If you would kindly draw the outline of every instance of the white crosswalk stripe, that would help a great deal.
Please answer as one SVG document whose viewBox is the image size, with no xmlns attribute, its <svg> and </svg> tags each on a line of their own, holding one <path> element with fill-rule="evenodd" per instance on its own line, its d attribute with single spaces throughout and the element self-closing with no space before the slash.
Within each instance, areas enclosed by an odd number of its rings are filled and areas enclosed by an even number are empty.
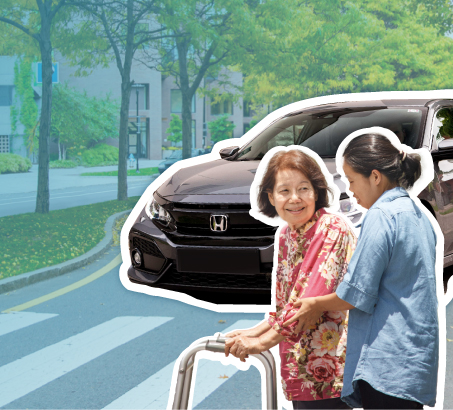
<svg viewBox="0 0 453 410">
<path fill-rule="evenodd" d="M 172 362 L 150 377 L 105 407 L 105 409 L 166 409 L 168 403 L 171 381 L 175 362 Z M 233 365 L 225 366 L 218 362 L 201 359 L 199 362 L 195 383 L 193 405 L 194 408 L 239 370 Z M 258 324 L 261 320 L 239 320 L 227 328 L 222 330 L 224 334 L 236 329 L 245 329 L 253 327 Z M 228 378 L 220 378 L 220 376 L 228 376 Z"/>
<path fill-rule="evenodd" d="M 35 390 L 109 351 L 134 339 L 173 319 L 168 317 L 131 317 L 118 317 L 87 330 L 81 333 L 49 346 L 6 365 L 0 367 L 0 407 L 5 405 Z"/>
<path fill-rule="evenodd" d="M 57 314 L 34 313 L 32 312 L 13 312 L 9 313 L 0 314 L 0 336 L 7 334 L 12 332 L 29 326 L 35 324 L 53 317 L 58 316 Z"/>
</svg>

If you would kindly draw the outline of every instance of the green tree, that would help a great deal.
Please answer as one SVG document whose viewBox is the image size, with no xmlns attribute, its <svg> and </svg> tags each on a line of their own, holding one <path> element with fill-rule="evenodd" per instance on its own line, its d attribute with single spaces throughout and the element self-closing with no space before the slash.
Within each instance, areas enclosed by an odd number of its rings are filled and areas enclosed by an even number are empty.
<svg viewBox="0 0 453 410">
<path fill-rule="evenodd" d="M 76 6 L 83 10 L 83 21 L 77 26 L 79 35 L 83 36 L 87 33 L 103 40 L 102 44 L 90 49 L 88 54 L 76 50 L 71 57 L 71 61 L 80 65 L 80 72 L 88 70 L 100 62 L 106 64 L 111 61 L 115 62 L 121 77 L 121 98 L 119 136 L 118 187 L 118 200 L 127 200 L 127 151 L 129 111 L 129 103 L 132 86 L 131 71 L 133 61 L 138 51 L 144 50 L 151 41 L 169 37 L 165 32 L 165 27 L 156 24 L 152 17 L 160 14 L 160 3 L 156 0 L 126 0 L 122 1 L 100 0 L 72 0 L 71 4 Z"/>
<path fill-rule="evenodd" d="M 23 124 L 24 142 L 30 155 L 35 150 L 37 141 L 37 128 L 39 124 L 38 117 L 38 107 L 35 100 L 35 93 L 32 87 L 33 78 L 32 65 L 29 58 L 18 58 L 15 63 L 14 70 L 14 75 L 15 97 L 13 103 L 10 108 L 12 133 L 17 136 L 17 129 L 19 124 Z"/>
<path fill-rule="evenodd" d="M 229 115 L 222 115 L 215 120 L 208 123 L 208 127 L 211 134 L 211 141 L 216 143 L 222 140 L 228 139 L 233 137 L 233 131 L 236 125 L 229 120 Z"/>
<path fill-rule="evenodd" d="M 223 70 L 226 66 L 231 70 L 240 70 L 242 62 L 248 59 L 254 53 L 265 47 L 274 49 L 273 27 L 279 27 L 281 18 L 291 18 L 285 0 L 272 0 L 268 2 L 235 0 L 175 0 L 165 3 L 164 9 L 157 17 L 159 21 L 175 38 L 154 44 L 159 51 L 159 59 L 151 52 L 147 53 L 147 65 L 161 71 L 168 76 L 173 76 L 182 96 L 182 124 L 183 158 L 190 158 L 192 147 L 192 117 L 191 108 L 192 100 L 199 89 L 206 94 L 210 88 L 210 95 L 217 94 L 219 90 L 230 94 L 241 89 L 238 85 L 231 82 Z M 206 88 L 204 84 L 204 77 L 216 78 L 216 88 L 212 89 L 212 83 Z M 263 29 L 265 23 L 269 26 L 268 30 Z"/>
<path fill-rule="evenodd" d="M 182 122 L 179 116 L 175 114 L 171 114 L 172 119 L 171 120 L 167 129 L 167 140 L 168 140 L 174 143 L 177 143 L 182 141 Z"/>
<path fill-rule="evenodd" d="M 52 85 L 52 47 L 53 34 L 61 24 L 65 23 L 68 18 L 68 11 L 63 9 L 66 4 L 66 0 L 2 0 L 0 8 L 0 22 L 6 23 L 10 28 L 14 37 L 19 38 L 19 31 L 33 39 L 33 42 L 25 41 L 33 48 L 26 50 L 31 54 L 40 56 L 42 63 L 42 100 L 39 128 L 39 156 L 38 183 L 36 205 L 36 213 L 48 213 L 49 209 L 49 143 L 51 119 Z M 11 51 L 12 46 L 4 45 L 3 49 Z M 23 46 L 18 46 L 19 50 L 23 50 Z M 2 28 L 2 38 L 5 34 Z"/>
<path fill-rule="evenodd" d="M 299 100 L 322 95 L 338 93 L 402 90 L 417 90 L 453 87 L 453 74 L 449 68 L 453 42 L 451 38 L 443 36 L 445 32 L 451 29 L 451 6 L 444 0 L 396 2 L 392 0 L 377 2 L 360 0 L 350 3 L 334 0 L 303 2 L 297 7 L 293 0 L 287 0 L 294 13 L 293 18 L 286 20 L 286 26 L 280 26 L 279 38 L 285 39 L 276 43 L 278 51 L 274 58 L 268 54 L 267 49 L 242 64 L 242 70 L 246 75 L 245 84 L 246 96 L 256 104 L 268 104 L 272 101 L 274 108 Z"/>
<path fill-rule="evenodd" d="M 119 104 L 111 99 L 108 95 L 104 98 L 89 97 L 85 92 L 80 92 L 66 84 L 59 84 L 54 87 L 52 113 L 51 138 L 57 142 L 59 149 L 59 159 L 66 159 L 66 155 L 67 149 L 77 149 L 87 148 L 94 143 L 109 137 L 118 138 L 118 116 Z"/>
</svg>

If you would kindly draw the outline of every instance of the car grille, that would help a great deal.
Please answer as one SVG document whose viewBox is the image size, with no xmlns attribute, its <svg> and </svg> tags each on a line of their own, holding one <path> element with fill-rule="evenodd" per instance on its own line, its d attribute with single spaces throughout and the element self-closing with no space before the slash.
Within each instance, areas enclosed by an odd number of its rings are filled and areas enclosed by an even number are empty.
<svg viewBox="0 0 453 410">
<path fill-rule="evenodd" d="M 255 289 L 271 290 L 271 285 L 270 274 L 249 275 L 221 274 L 217 273 L 213 274 L 207 273 L 181 273 L 173 269 L 163 275 L 162 279 L 159 281 L 159 285 L 172 285 L 192 287 L 209 288 L 247 289 Z"/>
<path fill-rule="evenodd" d="M 250 204 L 194 204 L 174 203 L 169 210 L 176 223 L 176 231 L 168 232 L 169 236 L 174 243 L 181 244 L 193 244 L 193 239 L 198 240 L 207 239 L 215 241 L 211 243 L 206 243 L 206 246 L 221 246 L 222 239 L 227 240 L 233 239 L 246 241 L 245 242 L 234 246 L 252 246 L 251 241 L 249 244 L 245 243 L 249 238 L 253 238 L 253 246 L 265 246 L 273 243 L 276 227 L 269 226 L 255 219 L 249 214 Z M 211 215 L 228 215 L 228 225 L 226 231 L 212 231 L 210 227 L 210 221 Z"/>
<path fill-rule="evenodd" d="M 164 256 L 154 242 L 150 240 L 145 240 L 141 238 L 135 237 L 133 239 L 133 248 L 137 248 L 143 253 L 144 253 L 160 258 L 164 258 Z"/>
</svg>

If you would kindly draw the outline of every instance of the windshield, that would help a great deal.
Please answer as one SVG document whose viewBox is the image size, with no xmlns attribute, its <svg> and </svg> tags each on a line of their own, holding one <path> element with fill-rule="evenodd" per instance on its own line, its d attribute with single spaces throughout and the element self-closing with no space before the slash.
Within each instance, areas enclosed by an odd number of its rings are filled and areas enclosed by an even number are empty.
<svg viewBox="0 0 453 410">
<path fill-rule="evenodd" d="M 392 129 L 402 142 L 414 148 L 417 143 L 421 128 L 422 115 L 426 108 L 384 108 L 366 108 L 344 109 L 340 111 L 298 114 L 285 117 L 274 123 L 243 148 L 234 159 L 239 160 L 260 160 L 272 148 L 278 146 L 301 145 L 311 149 L 323 157 L 334 157 L 339 146 L 343 139 L 356 130 L 376 126 Z"/>
</svg>

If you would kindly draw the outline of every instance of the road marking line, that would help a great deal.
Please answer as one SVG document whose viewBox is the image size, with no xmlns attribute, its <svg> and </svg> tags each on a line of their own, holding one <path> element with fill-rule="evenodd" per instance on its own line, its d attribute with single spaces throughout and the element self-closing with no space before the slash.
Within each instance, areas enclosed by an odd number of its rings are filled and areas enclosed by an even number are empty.
<svg viewBox="0 0 453 410">
<path fill-rule="evenodd" d="M 114 259 L 102 268 L 90 275 L 79 281 L 58 290 L 25 303 L 16 306 L 8 309 L 2 312 L 3 313 L 16 312 L 25 310 L 37 305 L 43 303 L 52 299 L 63 295 L 69 292 L 79 288 L 99 278 L 110 271 L 122 262 L 121 255 L 122 254 L 118 254 Z"/>
<path fill-rule="evenodd" d="M 0 336 L 4 335 L 29 326 L 35 324 L 53 317 L 58 316 L 57 314 L 34 313 L 32 312 L 12 312 L 8 314 L 0 314 Z"/>
<path fill-rule="evenodd" d="M 8 364 L 0 367 L 0 407 L 12 402 L 77 368 L 118 347 L 136 338 L 173 319 L 168 317 L 117 317 L 74 336 L 68 338 Z"/>
<path fill-rule="evenodd" d="M 166 409 L 169 397 L 171 382 L 175 361 L 173 361 L 161 369 L 150 377 L 109 404 L 103 409 Z M 223 366 L 220 362 L 204 360 L 200 360 L 198 368 L 194 393 L 193 408 L 197 405 L 228 379 L 216 378 L 224 375 L 233 376 L 238 370 L 235 366 L 231 365 L 227 366 Z M 253 327 L 262 321 L 259 320 L 239 320 L 232 325 L 225 329 L 222 329 L 222 333 L 227 333 L 236 329 L 244 329 Z"/>
</svg>

